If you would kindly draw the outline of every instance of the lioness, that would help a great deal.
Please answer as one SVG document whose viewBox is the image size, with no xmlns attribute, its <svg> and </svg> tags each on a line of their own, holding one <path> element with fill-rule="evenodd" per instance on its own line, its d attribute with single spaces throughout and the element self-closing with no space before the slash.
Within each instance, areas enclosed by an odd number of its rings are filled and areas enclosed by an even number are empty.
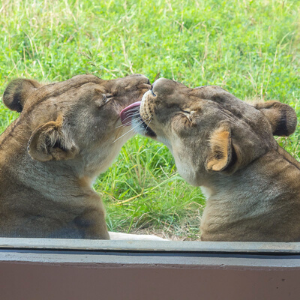
<svg viewBox="0 0 300 300">
<path fill-rule="evenodd" d="M 12 123 L 0 137 L 0 237 L 42 237 L 110 239 L 105 222 L 105 212 L 101 199 L 91 186 L 96 176 L 105 171 L 119 152 L 124 142 L 133 135 L 128 127 L 121 126 L 119 114 L 122 109 L 131 103 L 141 99 L 142 95 L 150 88 L 150 81 L 143 75 L 133 75 L 113 80 L 104 80 L 92 75 L 79 75 L 63 82 L 44 85 L 33 80 L 17 79 L 8 84 L 3 96 L 3 102 L 10 109 L 21 113 L 19 117 Z M 120 238 L 120 234 L 112 232 L 113 238 Z M 129 239 L 135 239 L 134 235 L 129 235 Z"/>
<path fill-rule="evenodd" d="M 141 102 L 133 105 L 137 110 L 140 105 L 140 117 L 133 117 L 132 122 L 137 124 L 142 121 L 138 132 L 164 143 L 174 155 L 179 174 L 190 183 L 197 186 L 202 186 L 207 198 L 207 203 L 201 223 L 202 240 L 207 241 L 300 241 L 300 164 L 276 143 L 273 135 L 287 136 L 295 130 L 297 121 L 296 115 L 293 109 L 287 105 L 272 101 L 251 106 L 217 86 L 208 86 L 192 89 L 172 80 L 160 79 L 154 83 L 152 90 L 146 92 Z M 128 115 L 126 107 L 122 112 L 122 120 Z"/>
</svg>

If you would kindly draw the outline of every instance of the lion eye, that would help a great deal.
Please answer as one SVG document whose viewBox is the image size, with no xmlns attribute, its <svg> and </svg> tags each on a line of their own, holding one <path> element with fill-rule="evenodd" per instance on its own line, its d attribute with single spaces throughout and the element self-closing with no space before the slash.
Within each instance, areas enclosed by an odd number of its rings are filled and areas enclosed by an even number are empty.
<svg viewBox="0 0 300 300">
<path fill-rule="evenodd" d="M 95 102 L 98 108 L 100 108 L 110 101 L 111 100 L 110 98 L 113 97 L 109 94 L 104 94 L 102 94 L 102 98 L 99 99 Z M 108 95 L 110 96 L 108 98 Z"/>
<path fill-rule="evenodd" d="M 190 114 L 192 112 L 188 111 L 185 111 L 187 110 L 179 109 L 184 113 Z"/>
</svg>

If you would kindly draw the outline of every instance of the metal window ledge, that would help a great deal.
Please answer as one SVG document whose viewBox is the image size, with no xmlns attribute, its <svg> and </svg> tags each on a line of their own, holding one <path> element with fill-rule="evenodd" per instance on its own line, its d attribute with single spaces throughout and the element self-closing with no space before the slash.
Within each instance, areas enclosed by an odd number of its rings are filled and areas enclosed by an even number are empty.
<svg viewBox="0 0 300 300">
<path fill-rule="evenodd" d="M 54 239 L 32 239 L 0 238 L 0 278 L 1 300 L 12 299 L 57 299 L 71 300 L 82 299 L 129 299 L 150 300 L 163 299 L 240 299 L 244 300 L 263 299 L 300 299 L 300 243 L 272 243 L 204 242 L 125 241 L 74 240 Z"/>
</svg>

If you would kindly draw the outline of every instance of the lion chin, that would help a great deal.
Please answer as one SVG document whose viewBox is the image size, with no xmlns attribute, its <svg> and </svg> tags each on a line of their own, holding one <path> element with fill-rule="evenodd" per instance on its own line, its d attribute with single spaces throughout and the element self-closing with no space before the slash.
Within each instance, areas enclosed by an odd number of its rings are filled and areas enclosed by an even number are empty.
<svg viewBox="0 0 300 300">
<path fill-rule="evenodd" d="M 145 123 L 155 134 L 155 139 L 167 145 L 175 159 L 179 174 L 190 183 L 196 186 L 201 186 L 206 195 L 207 201 L 201 223 L 201 239 L 207 241 L 261 241 L 284 242 L 300 241 L 300 186 L 298 182 L 300 175 L 300 163 L 278 145 L 273 135 L 288 136 L 296 130 L 297 118 L 295 111 L 288 105 L 273 101 L 251 105 L 244 102 L 217 86 L 207 86 L 193 89 L 174 81 L 162 78 L 154 82 L 152 90 L 145 93 L 140 105 L 140 118 L 144 123 L 136 121 L 137 131 L 146 136 Z"/>
<path fill-rule="evenodd" d="M 101 199 L 91 186 L 95 177 L 106 170 L 118 154 L 123 144 L 133 135 L 130 127 L 121 126 L 120 113 L 123 108 L 141 99 L 143 95 L 150 87 L 150 81 L 143 75 L 134 75 L 112 80 L 104 80 L 92 75 L 80 75 L 62 82 L 47 84 L 41 84 L 36 81 L 27 79 L 17 79 L 8 84 L 3 96 L 3 102 L 9 109 L 20 112 L 20 116 L 7 128 L 0 138 L 0 237 L 34 237 L 104 239 L 110 238 L 105 221 L 105 210 Z M 132 236 L 120 233 L 111 233 L 113 239 L 132 239 Z M 134 239 L 150 239 L 143 236 L 138 236 Z"/>
</svg>

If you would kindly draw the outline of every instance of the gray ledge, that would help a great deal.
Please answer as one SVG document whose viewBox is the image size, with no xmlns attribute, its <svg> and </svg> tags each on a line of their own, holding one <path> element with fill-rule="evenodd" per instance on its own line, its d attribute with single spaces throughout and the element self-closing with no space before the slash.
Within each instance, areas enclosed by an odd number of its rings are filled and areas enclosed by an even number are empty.
<svg viewBox="0 0 300 300">
<path fill-rule="evenodd" d="M 0 238 L 0 249 L 28 249 L 69 250 L 100 251 L 116 251 L 120 252 L 124 251 L 143 252 L 171 252 L 178 253 L 183 252 L 214 253 L 249 253 L 294 254 L 300 254 L 300 243 L 248 242 L 212 242 L 190 241 L 118 241 L 96 240 L 72 239 L 52 239 L 30 238 Z"/>
</svg>

